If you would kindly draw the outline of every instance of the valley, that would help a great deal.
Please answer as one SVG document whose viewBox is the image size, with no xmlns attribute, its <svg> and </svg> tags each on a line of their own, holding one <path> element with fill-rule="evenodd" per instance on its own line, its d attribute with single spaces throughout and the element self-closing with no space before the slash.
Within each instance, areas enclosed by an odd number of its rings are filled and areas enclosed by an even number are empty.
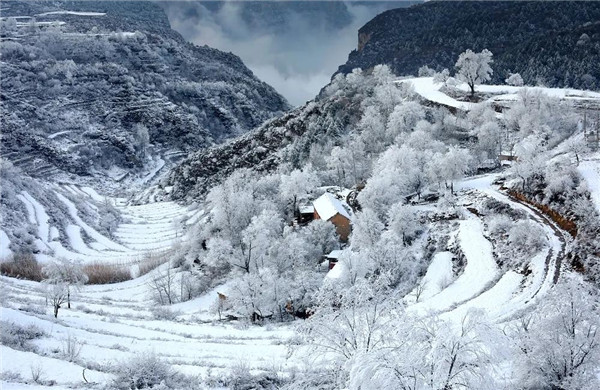
<svg viewBox="0 0 600 390">
<path fill-rule="evenodd" d="M 450 60 L 436 57 L 419 65 L 418 71 L 407 71 L 422 54 L 401 63 L 397 54 L 422 38 L 409 35 L 404 48 L 390 42 L 398 37 L 382 35 L 396 19 L 411 27 L 428 10 L 446 9 L 436 1 L 381 13 L 358 31 L 360 46 L 314 99 L 293 108 L 277 91 L 254 75 L 235 54 L 189 43 L 169 26 L 173 17 L 203 20 L 236 20 L 223 4 L 168 5 L 148 2 L 31 2 L 18 0 L 2 3 L 0 46 L 2 142 L 0 146 L 0 388 L 13 390 L 70 389 L 223 389 L 592 390 L 600 386 L 600 241 L 600 94 L 585 73 L 586 61 L 573 74 L 577 82 L 553 79 L 548 87 L 530 80 L 548 77 L 549 67 L 519 68 L 520 73 L 502 74 L 528 39 L 519 35 L 516 49 L 493 52 L 476 46 L 452 57 L 453 72 L 439 68 Z M 568 21 L 573 30 L 591 32 L 557 68 L 571 64 L 599 38 L 587 22 L 597 7 L 586 4 L 587 14 L 570 7 L 559 17 L 551 6 L 492 3 L 481 20 L 497 17 L 490 30 L 499 32 L 505 7 L 516 9 L 516 20 L 532 20 L 531 40 L 546 30 L 559 35 L 558 21 Z M 294 21 L 297 10 L 249 4 L 243 23 L 258 23 L 265 15 Z M 536 24 L 530 12 L 541 9 L 547 20 Z M 497 44 L 477 21 L 471 31 L 485 31 L 485 40 Z M 452 13 L 427 15 L 429 21 L 446 19 Z M 457 4 L 470 13 L 484 5 Z M 309 12 L 331 6 L 315 2 Z M 436 35 L 443 28 L 434 22 L 432 30 Z"/>
</svg>

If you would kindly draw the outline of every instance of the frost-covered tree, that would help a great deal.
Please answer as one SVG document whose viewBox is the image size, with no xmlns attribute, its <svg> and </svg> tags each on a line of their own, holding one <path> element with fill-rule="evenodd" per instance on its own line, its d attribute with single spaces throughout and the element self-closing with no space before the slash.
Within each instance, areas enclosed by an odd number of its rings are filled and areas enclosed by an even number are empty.
<svg viewBox="0 0 600 390">
<path fill-rule="evenodd" d="M 426 65 L 422 65 L 418 70 L 418 76 L 421 77 L 431 77 L 435 75 L 435 70 L 430 68 Z"/>
<path fill-rule="evenodd" d="M 502 136 L 500 128 L 494 120 L 483 124 L 476 129 L 477 139 L 477 147 L 484 157 L 488 159 L 496 158 L 501 151 L 502 147 Z"/>
<path fill-rule="evenodd" d="M 398 134 L 411 131 L 414 128 L 418 121 L 425 118 L 425 112 L 422 106 L 416 102 L 412 101 L 408 101 L 396 106 L 393 111 L 389 116 L 387 124 L 387 131 L 391 139 L 395 138 Z"/>
<path fill-rule="evenodd" d="M 380 112 L 378 107 L 372 106 L 368 106 L 365 110 L 360 120 L 357 124 L 357 129 L 362 132 L 361 138 L 364 142 L 366 153 L 380 153 L 385 145 L 385 124 L 383 115 Z"/>
<path fill-rule="evenodd" d="M 269 249 L 275 239 L 281 236 L 283 225 L 283 221 L 279 214 L 272 210 L 264 210 L 257 216 L 253 217 L 250 225 L 246 228 L 242 234 L 242 241 L 240 247 L 239 259 L 232 259 L 232 265 L 242 269 L 247 273 L 263 268 L 267 259 Z"/>
<path fill-rule="evenodd" d="M 57 280 L 48 280 L 44 282 L 45 286 L 46 299 L 50 302 L 53 307 L 53 313 L 55 318 L 57 318 L 59 310 L 63 304 L 67 301 L 69 293 L 67 284 L 61 281 Z"/>
<path fill-rule="evenodd" d="M 450 184 L 451 193 L 454 194 L 454 182 L 459 179 L 463 178 L 465 174 L 470 170 L 472 157 L 468 150 L 459 148 L 452 145 L 445 154 L 439 159 L 439 173 L 443 179 Z"/>
<path fill-rule="evenodd" d="M 505 80 L 506 84 L 513 86 L 522 86 L 524 85 L 524 81 L 519 73 L 511 73 L 507 79 Z"/>
<path fill-rule="evenodd" d="M 483 313 L 472 311 L 463 316 L 457 325 L 445 322 L 436 317 L 414 318 L 405 315 L 396 321 L 386 330 L 391 343 L 380 349 L 363 354 L 353 362 L 350 373 L 351 387 L 365 389 L 392 388 L 411 390 L 488 389 L 496 388 L 492 370 L 494 367 L 493 358 L 499 359 L 500 351 L 498 347 L 505 343 L 499 331 L 487 322 Z"/>
<path fill-rule="evenodd" d="M 551 292 L 542 300 L 533 315 L 524 319 L 520 324 L 517 350 L 521 353 L 517 365 L 519 379 L 524 386 L 570 390 L 600 388 L 597 363 L 600 359 L 600 329 L 599 300 L 597 291 L 580 280 L 576 277 L 568 277 L 555 286 Z"/>
<path fill-rule="evenodd" d="M 373 247 L 380 237 L 384 229 L 384 225 L 374 211 L 369 208 L 365 208 L 362 212 L 356 213 L 353 224 L 352 241 L 353 246 L 357 248 L 369 248 Z"/>
<path fill-rule="evenodd" d="M 43 272 L 46 276 L 46 282 L 52 285 L 64 284 L 66 287 L 66 296 L 68 308 L 71 309 L 71 290 L 73 287 L 77 288 L 88 281 L 88 276 L 84 273 L 83 266 L 80 261 L 70 260 L 63 258 L 58 258 L 56 261 L 50 262 L 43 267 Z"/>
<path fill-rule="evenodd" d="M 576 136 L 566 141 L 566 146 L 568 151 L 574 154 L 576 160 L 576 164 L 579 165 L 580 161 L 580 156 L 584 153 L 589 150 L 587 143 L 584 137 L 578 136 L 580 137 Z"/>
<path fill-rule="evenodd" d="M 402 244 L 405 245 L 411 240 L 419 229 L 419 225 L 414 210 L 409 206 L 399 203 L 395 203 L 390 209 L 388 215 L 388 229 L 398 236 L 402 238 Z"/>
<path fill-rule="evenodd" d="M 334 147 L 331 152 L 331 157 L 328 161 L 327 165 L 334 173 L 338 185 L 351 187 L 363 184 L 369 174 L 371 166 L 371 162 L 366 151 L 366 146 L 361 137 L 353 137 L 343 148 L 338 146 Z"/>
<path fill-rule="evenodd" d="M 520 179 L 521 179 L 523 192 L 528 191 L 533 180 L 542 176 L 545 166 L 544 147 L 542 146 L 542 142 L 538 137 L 531 135 L 522 141 L 516 148 L 517 160 L 511 167 L 512 172 Z"/>
<path fill-rule="evenodd" d="M 544 231 L 535 223 L 528 220 L 523 220 L 515 223 L 510 229 L 508 233 L 509 235 L 509 241 L 513 247 L 522 252 L 532 255 L 543 248 L 547 241 Z"/>
<path fill-rule="evenodd" d="M 258 190 L 256 186 L 258 181 L 251 171 L 243 169 L 237 170 L 221 184 L 213 188 L 207 196 L 208 203 L 211 208 L 212 225 L 219 233 L 224 238 L 231 240 L 232 245 L 237 246 L 241 244 L 243 230 L 250 224 L 253 216 L 258 214 L 263 208 L 257 194 Z"/>
<path fill-rule="evenodd" d="M 335 282 L 327 281 L 321 290 L 317 298 L 317 304 L 314 315 L 301 328 L 301 333 L 312 346 L 320 352 L 329 354 L 334 362 L 341 364 L 358 357 L 362 354 L 385 347 L 385 340 L 389 335 L 390 323 L 398 319 L 396 313 L 401 312 L 403 307 L 396 305 L 392 311 L 391 302 L 385 299 L 386 295 L 380 284 L 374 283 L 362 279 L 350 287 L 343 287 Z"/>
<path fill-rule="evenodd" d="M 441 72 L 437 72 L 433 75 L 433 79 L 434 83 L 441 83 L 445 84 L 446 82 L 449 78 L 449 70 L 445 68 Z"/>
<path fill-rule="evenodd" d="M 296 169 L 286 175 L 281 175 L 280 193 L 285 202 L 291 202 L 292 206 L 292 211 L 295 215 L 297 211 L 297 204 L 298 198 L 311 193 L 315 189 L 318 184 L 318 177 L 317 173 L 310 164 L 301 169 Z"/>
<path fill-rule="evenodd" d="M 379 158 L 374 165 L 374 172 L 363 191 L 359 194 L 359 201 L 363 207 L 370 207 L 382 220 L 386 217 L 390 206 L 409 195 L 415 194 L 419 196 L 428 183 L 427 173 L 427 166 L 430 162 L 431 153 L 424 146 L 425 150 L 419 151 L 405 145 L 398 147 L 394 145 L 386 150 Z"/>
<path fill-rule="evenodd" d="M 475 95 L 475 86 L 491 79 L 493 72 L 490 65 L 493 61 L 492 54 L 489 50 L 485 49 L 478 53 L 473 52 L 473 51 L 469 49 L 462 53 L 461 53 L 455 65 L 457 72 L 457 78 L 466 83 L 470 89 L 471 96 Z"/>
<path fill-rule="evenodd" d="M 178 298 L 177 289 L 177 274 L 169 262 L 155 270 L 152 277 L 148 282 L 148 290 L 152 299 L 158 304 L 163 305 L 170 305 L 176 303 Z"/>
</svg>

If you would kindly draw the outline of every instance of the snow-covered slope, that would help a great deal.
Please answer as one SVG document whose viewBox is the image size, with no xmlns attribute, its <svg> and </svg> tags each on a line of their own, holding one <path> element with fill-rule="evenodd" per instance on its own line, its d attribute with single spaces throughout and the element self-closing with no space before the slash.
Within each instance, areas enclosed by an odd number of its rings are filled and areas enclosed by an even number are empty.
<svg viewBox="0 0 600 390">
<path fill-rule="evenodd" d="M 216 316 L 208 313 L 211 305 L 218 299 L 215 291 L 211 291 L 204 296 L 172 307 L 178 321 L 156 319 L 151 310 L 154 306 L 147 293 L 147 282 L 153 277 L 152 273 L 136 280 L 108 286 L 85 286 L 74 296 L 72 309 L 61 309 L 58 321 L 54 320 L 44 302 L 44 294 L 37 283 L 17 280 L 1 277 L 0 282 L 4 296 L 12 298 L 2 307 L 2 321 L 26 327 L 32 325 L 44 330 L 44 336 L 34 341 L 35 353 L 15 350 L 2 345 L 1 349 L 3 378 L 20 376 L 21 380 L 32 383 L 32 368 L 39 368 L 41 372 L 40 383 L 54 383 L 61 387 L 84 386 L 82 371 L 89 382 L 103 384 L 108 382 L 114 377 L 110 372 L 115 365 L 141 355 L 158 353 L 178 371 L 190 375 L 222 374 L 237 366 L 245 366 L 254 372 L 269 371 L 275 367 L 283 374 L 300 363 L 288 362 L 286 340 L 294 335 L 290 327 L 250 328 L 223 323 L 210 323 Z M 75 362 L 66 361 L 63 352 L 63 346 L 69 337 L 82 349 Z M 30 388 L 22 383 L 19 388 Z M 3 380 L 2 387 L 9 385 Z"/>
<path fill-rule="evenodd" d="M 586 183 L 592 199 L 599 213 L 600 213 L 600 155 L 596 154 L 588 159 L 589 160 L 582 161 L 578 167 L 578 170 L 583 177 Z"/>
<path fill-rule="evenodd" d="M 504 104 L 512 102 L 520 98 L 518 94 L 527 91 L 534 94 L 542 93 L 548 96 L 571 102 L 581 105 L 585 104 L 592 105 L 599 105 L 600 96 L 599 92 L 559 88 L 533 87 L 526 86 L 522 87 L 503 85 L 478 85 L 475 90 L 486 97 L 481 103 L 489 103 Z M 418 78 L 406 78 L 396 81 L 399 83 L 409 83 L 413 86 L 416 93 L 426 100 L 440 105 L 457 109 L 468 111 L 476 107 L 478 103 L 473 103 L 466 101 L 460 101 L 450 96 L 441 89 L 445 88 L 444 83 L 440 82 L 434 82 L 434 77 L 420 77 Z M 469 89 L 465 82 L 456 86 L 457 89 L 466 95 Z"/>
<path fill-rule="evenodd" d="M 10 251 L 17 252 L 24 250 L 23 240 L 34 240 L 32 248 L 39 260 L 44 262 L 54 258 L 66 258 L 87 263 L 97 262 L 130 265 L 136 264 L 148 253 L 159 253 L 170 250 L 176 243 L 186 241 L 187 221 L 197 222 L 202 211 L 179 205 L 173 202 L 157 202 L 138 205 L 131 205 L 126 199 L 100 195 L 91 187 L 80 187 L 72 184 L 54 185 L 38 183 L 38 186 L 28 189 L 17 189 L 17 204 L 25 210 L 20 214 L 18 209 L 12 211 L 2 210 L 7 217 L 2 234 L 2 251 L 6 258 Z M 18 219 L 18 214 L 26 217 L 27 225 L 31 227 L 28 239 L 18 232 L 25 227 L 24 221 Z"/>
</svg>

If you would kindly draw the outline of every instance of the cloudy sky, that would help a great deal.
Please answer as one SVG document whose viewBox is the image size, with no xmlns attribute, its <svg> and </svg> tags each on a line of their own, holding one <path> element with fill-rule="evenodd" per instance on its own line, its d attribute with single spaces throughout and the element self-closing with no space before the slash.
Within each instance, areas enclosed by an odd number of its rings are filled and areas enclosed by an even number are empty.
<svg viewBox="0 0 600 390">
<path fill-rule="evenodd" d="M 197 44 L 209 46 L 238 55 L 257 76 L 271 85 L 295 106 L 313 98 L 323 86 L 327 84 L 339 65 L 345 62 L 350 51 L 356 47 L 358 29 L 376 15 L 387 9 L 405 6 L 406 2 L 257 2 L 168 2 L 165 6 L 171 25 L 187 39 Z"/>
</svg>

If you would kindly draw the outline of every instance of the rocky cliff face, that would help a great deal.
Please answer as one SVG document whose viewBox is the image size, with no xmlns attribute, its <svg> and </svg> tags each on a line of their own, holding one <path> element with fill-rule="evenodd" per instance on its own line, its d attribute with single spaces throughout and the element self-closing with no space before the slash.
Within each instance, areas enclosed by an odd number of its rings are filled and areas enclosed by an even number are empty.
<svg viewBox="0 0 600 390">
<path fill-rule="evenodd" d="M 140 2 L 16 2 L 3 2 L 0 53 L 2 58 L 1 73 L 2 156 L 32 175 L 45 178 L 66 173 L 82 176 L 100 176 L 119 180 L 129 173 L 160 168 L 166 161 L 241 134 L 288 109 L 288 104 L 273 88 L 257 79 L 237 56 L 210 48 L 192 45 L 171 29 L 163 11 L 157 4 Z"/>
<path fill-rule="evenodd" d="M 437 70 L 452 69 L 459 54 L 468 48 L 478 51 L 487 48 L 494 53 L 494 77 L 492 82 L 502 83 L 511 71 L 520 73 L 528 84 L 540 83 L 549 86 L 600 89 L 600 34 L 600 2 L 449 2 L 439 1 L 391 10 L 377 16 L 359 30 L 357 49 L 350 54 L 348 61 L 337 71 L 346 74 L 357 68 L 368 69 L 378 64 L 386 64 L 398 75 L 416 75 L 419 67 L 426 65 Z"/>
</svg>

